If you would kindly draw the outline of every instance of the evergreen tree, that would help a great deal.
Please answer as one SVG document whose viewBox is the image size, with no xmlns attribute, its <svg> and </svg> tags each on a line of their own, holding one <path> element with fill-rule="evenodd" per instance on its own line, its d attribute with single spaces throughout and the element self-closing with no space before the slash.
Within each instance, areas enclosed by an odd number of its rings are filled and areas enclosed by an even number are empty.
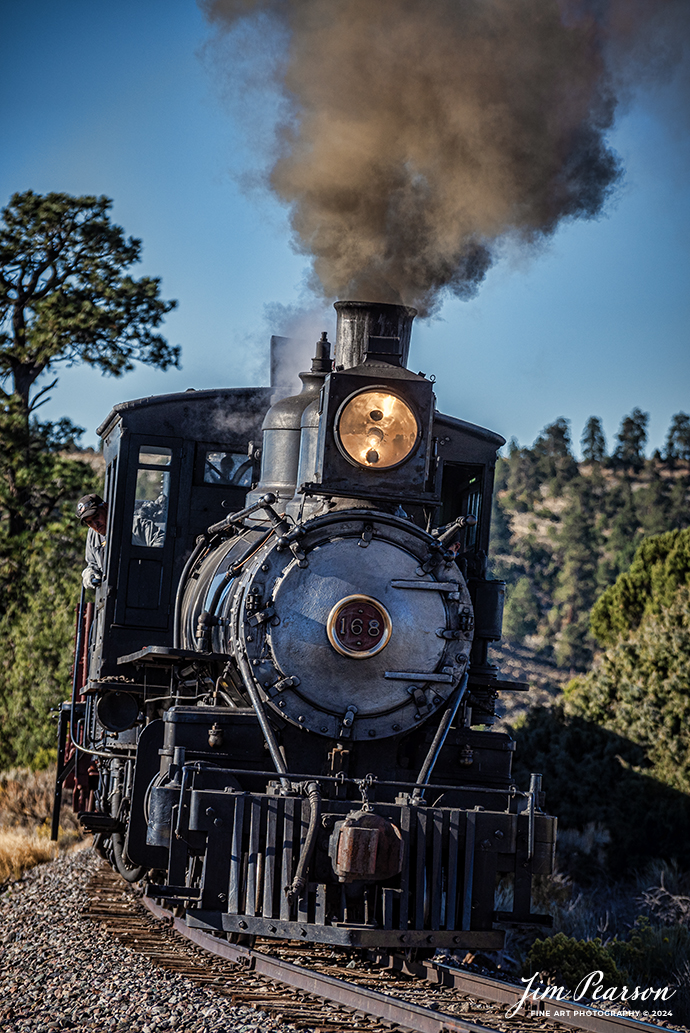
<svg viewBox="0 0 690 1033">
<path fill-rule="evenodd" d="M 617 434 L 618 446 L 614 453 L 614 458 L 620 466 L 638 471 L 644 466 L 645 457 L 644 450 L 647 439 L 647 426 L 650 414 L 642 412 L 639 408 L 634 408 L 632 412 L 622 420 L 621 426 Z"/>
<path fill-rule="evenodd" d="M 491 531 L 491 550 L 493 554 L 509 553 L 511 546 L 511 533 L 509 520 L 497 494 L 494 494 L 492 506 Z"/>
<path fill-rule="evenodd" d="M 629 636 L 637 629 L 645 615 L 657 615 L 670 605 L 680 587 L 690 586 L 690 527 L 647 538 L 638 548 L 628 571 L 620 575 L 616 581 L 597 601 L 592 611 L 591 630 L 601 645 L 612 645 Z"/>
<path fill-rule="evenodd" d="M 537 462 L 534 452 L 528 448 L 520 448 L 514 438 L 509 442 L 508 472 L 505 478 L 505 486 L 510 507 L 514 507 L 519 511 L 526 511 L 532 506 L 535 494 L 539 491 L 540 480 L 537 468 Z"/>
<path fill-rule="evenodd" d="M 35 414 L 56 380 L 39 389 L 40 375 L 53 372 L 58 363 L 86 362 L 106 374 L 119 376 L 139 361 L 164 369 L 179 362 L 179 352 L 154 331 L 176 302 L 162 300 L 157 278 L 132 279 L 127 269 L 140 258 L 141 244 L 109 221 L 109 199 L 52 193 L 41 196 L 30 191 L 13 196 L 0 221 L 0 724 L 3 728 L 0 765 L 32 763 L 53 747 L 55 730 L 48 713 L 69 691 L 69 665 L 85 533 L 74 517 L 73 503 L 80 495 L 98 488 L 91 467 L 63 453 L 74 449 L 81 432 L 69 419 L 42 423 Z"/>
<path fill-rule="evenodd" d="M 596 527 L 595 499 L 587 484 L 579 478 L 569 486 L 567 506 L 558 540 L 559 567 L 553 599 L 559 607 L 558 633 L 555 646 L 555 656 L 559 665 L 582 669 L 591 659 L 591 641 L 589 631 L 589 614 L 594 600 L 599 543 Z"/>
<path fill-rule="evenodd" d="M 690 507 L 688 502 L 690 495 L 690 471 L 683 476 L 675 478 L 670 489 L 668 499 L 668 529 L 679 529 L 687 525 L 690 520 Z"/>
<path fill-rule="evenodd" d="M 46 443 L 55 438 L 55 425 L 37 422 L 35 412 L 57 380 L 36 391 L 35 386 L 41 374 L 54 370 L 57 363 L 84 362 L 116 377 L 131 369 L 135 360 L 164 369 L 179 362 L 179 351 L 153 332 L 176 303 L 159 298 L 159 280 L 148 277 L 136 280 L 126 270 L 140 259 L 141 241 L 125 237 L 123 230 L 111 222 L 108 213 L 113 202 L 104 197 L 75 197 L 60 193 L 37 194 L 29 191 L 14 195 L 2 214 L 0 228 L 0 400 L 0 499 L 10 540 L 37 529 L 59 500 L 71 492 L 71 486 L 62 486 L 61 472 L 46 460 Z M 75 436 L 78 430 L 63 420 L 62 436 Z"/>
<path fill-rule="evenodd" d="M 671 463 L 675 460 L 681 460 L 690 461 L 690 416 L 682 411 L 672 417 L 667 436 L 664 455 L 666 460 Z"/>
<path fill-rule="evenodd" d="M 0 770 L 15 766 L 34 766 L 41 758 L 44 764 L 55 754 L 56 728 L 51 710 L 69 695 L 74 637 L 76 603 L 79 597 L 80 575 L 84 557 L 85 531 L 74 518 L 73 506 L 69 502 L 58 516 L 51 518 L 26 544 L 19 573 L 21 593 L 16 593 L 0 618 L 0 725 L 3 731 L 0 741 Z M 74 466 L 81 468 L 82 487 L 88 491 L 97 487 L 94 474 L 86 464 L 73 460 Z"/>
<path fill-rule="evenodd" d="M 672 484 L 668 477 L 662 476 L 662 465 L 658 460 L 647 465 L 645 472 L 645 480 L 634 493 L 635 508 L 642 533 L 645 537 L 660 534 L 673 527 L 670 514 L 671 510 L 671 496 Z"/>
<path fill-rule="evenodd" d="M 567 706 L 570 712 L 596 722 L 642 746 L 653 768 L 654 775 L 667 785 L 686 793 L 690 793 L 690 608 L 690 564 L 685 571 L 685 583 L 677 585 L 675 593 L 666 585 L 662 594 L 664 601 L 642 606 L 643 615 L 632 630 L 621 633 L 595 663 L 591 672 L 572 681 L 566 691 Z"/>
<path fill-rule="evenodd" d="M 551 482 L 555 494 L 559 493 L 567 482 L 577 473 L 577 465 L 572 452 L 569 425 L 569 421 L 561 417 L 552 424 L 545 427 L 535 442 L 532 450 L 537 459 L 536 469 L 541 482 Z"/>
<path fill-rule="evenodd" d="M 519 578 L 515 585 L 508 588 L 503 623 L 504 634 L 510 641 L 520 641 L 527 635 L 531 635 L 536 631 L 540 614 L 538 599 L 529 579 L 524 576 Z"/>
<path fill-rule="evenodd" d="M 632 482 L 626 473 L 612 488 L 605 497 L 604 504 L 608 519 L 607 557 L 609 568 L 607 579 L 610 583 L 619 574 L 628 569 L 642 537 L 642 533 L 638 516 Z"/>
<path fill-rule="evenodd" d="M 588 420 L 585 426 L 581 440 L 583 459 L 587 462 L 601 462 L 606 456 L 606 441 L 601 421 L 599 417 L 591 416 Z"/>
</svg>

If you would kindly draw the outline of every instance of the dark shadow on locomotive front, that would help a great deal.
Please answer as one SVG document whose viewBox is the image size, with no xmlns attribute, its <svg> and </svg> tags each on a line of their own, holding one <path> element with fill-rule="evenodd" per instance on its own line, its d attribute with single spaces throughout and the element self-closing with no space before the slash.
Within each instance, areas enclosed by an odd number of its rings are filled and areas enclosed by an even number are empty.
<svg viewBox="0 0 690 1033">
<path fill-rule="evenodd" d="M 513 741 L 491 729 L 497 693 L 526 687 L 502 680 L 487 651 L 501 635 L 504 584 L 487 578 L 490 507 L 499 435 L 436 411 L 432 381 L 405 368 L 414 310 L 394 305 L 339 301 L 334 360 L 324 333 L 299 395 L 271 402 L 272 388 L 201 390 L 119 404 L 100 427 L 106 463 L 104 494 L 109 506 L 105 577 L 92 602 L 81 604 L 72 700 L 61 707 L 58 788 L 69 784 L 84 827 L 126 880 L 145 880 L 147 894 L 174 904 L 190 925 L 236 936 L 272 936 L 345 945 L 408 948 L 500 948 L 504 935 L 496 922 L 540 920 L 531 913 L 531 879 L 553 868 L 556 819 L 543 813 L 540 775 L 520 791 L 511 776 Z M 513 911 L 496 912 L 496 887 L 512 883 Z"/>
</svg>

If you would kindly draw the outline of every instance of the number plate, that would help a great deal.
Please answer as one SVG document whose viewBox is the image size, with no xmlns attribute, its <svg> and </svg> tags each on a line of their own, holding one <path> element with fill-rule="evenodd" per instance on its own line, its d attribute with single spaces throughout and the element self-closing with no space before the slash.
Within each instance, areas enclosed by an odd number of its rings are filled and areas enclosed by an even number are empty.
<svg viewBox="0 0 690 1033">
<path fill-rule="evenodd" d="M 340 600 L 333 608 L 329 615 L 326 628 L 329 640 L 334 648 L 342 655 L 358 659 L 363 659 L 377 654 L 388 642 L 392 628 L 391 619 L 386 609 L 378 602 L 370 597 L 362 595 L 352 595 Z"/>
</svg>

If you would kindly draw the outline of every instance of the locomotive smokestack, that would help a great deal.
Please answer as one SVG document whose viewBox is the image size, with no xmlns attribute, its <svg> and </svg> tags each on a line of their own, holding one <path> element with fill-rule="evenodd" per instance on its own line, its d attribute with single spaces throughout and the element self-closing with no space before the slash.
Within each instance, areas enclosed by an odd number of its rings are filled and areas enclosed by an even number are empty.
<svg viewBox="0 0 690 1033">
<path fill-rule="evenodd" d="M 406 366 L 408 357 L 412 323 L 417 313 L 417 309 L 401 305 L 356 301 L 338 301 L 334 306 L 337 312 L 337 323 L 335 353 L 335 367 L 351 368 L 362 363 L 369 354 L 397 366 Z"/>
</svg>

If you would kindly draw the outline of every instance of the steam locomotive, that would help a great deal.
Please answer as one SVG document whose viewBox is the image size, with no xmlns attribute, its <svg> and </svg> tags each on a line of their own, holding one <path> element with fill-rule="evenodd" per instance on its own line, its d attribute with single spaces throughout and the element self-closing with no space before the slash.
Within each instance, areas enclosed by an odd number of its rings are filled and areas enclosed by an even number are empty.
<svg viewBox="0 0 690 1033">
<path fill-rule="evenodd" d="M 511 779 L 512 739 L 492 730 L 497 693 L 525 687 L 502 680 L 487 651 L 500 637 L 505 584 L 486 575 L 494 465 L 503 437 L 435 410 L 432 380 L 405 367 L 415 309 L 394 305 L 339 301 L 334 359 L 324 333 L 299 394 L 271 402 L 272 388 L 189 391 L 118 404 L 101 426 L 108 519 L 104 579 L 91 603 L 80 604 L 72 699 L 61 707 L 53 836 L 57 835 L 62 786 L 72 786 L 73 804 L 95 844 L 127 881 L 144 880 L 145 894 L 168 903 L 191 926 L 237 939 L 268 936 L 356 947 L 412 949 L 496 949 L 504 944 L 503 922 L 545 920 L 531 912 L 532 877 L 553 870 L 556 819 L 545 814 L 539 774 L 522 790 Z M 155 532 L 141 536 L 143 521 Z"/>
</svg>

